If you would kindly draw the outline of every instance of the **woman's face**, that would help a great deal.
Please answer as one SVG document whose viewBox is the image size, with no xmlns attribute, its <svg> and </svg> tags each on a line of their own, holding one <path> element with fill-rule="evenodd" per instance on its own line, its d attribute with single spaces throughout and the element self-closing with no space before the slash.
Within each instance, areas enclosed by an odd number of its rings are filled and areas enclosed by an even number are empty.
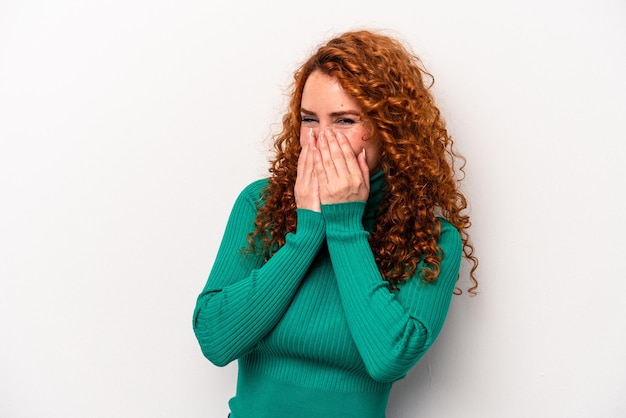
<svg viewBox="0 0 626 418">
<path fill-rule="evenodd" d="M 361 119 L 361 108 L 357 103 L 354 98 L 347 94 L 335 77 L 329 76 L 317 70 L 312 72 L 305 83 L 301 103 L 301 124 L 300 135 L 301 141 L 309 137 L 309 132 L 313 132 L 316 139 L 319 131 L 329 128 L 340 134 L 345 135 L 355 154 L 360 153 L 365 148 L 368 166 L 372 174 L 379 166 L 380 145 L 375 138 L 369 139 L 371 134 L 371 124 Z"/>
</svg>

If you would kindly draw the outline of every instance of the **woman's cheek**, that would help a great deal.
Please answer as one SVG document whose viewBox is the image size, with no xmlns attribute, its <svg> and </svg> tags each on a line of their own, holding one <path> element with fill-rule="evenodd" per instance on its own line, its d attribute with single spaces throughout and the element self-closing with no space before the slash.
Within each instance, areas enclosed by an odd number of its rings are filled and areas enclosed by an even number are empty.
<svg viewBox="0 0 626 418">
<path fill-rule="evenodd" d="M 350 145 L 355 155 L 358 155 L 362 150 L 364 145 L 363 138 L 362 140 L 363 136 L 361 133 L 356 133 L 348 135 L 347 134 L 347 138 Z"/>
<path fill-rule="evenodd" d="M 305 146 L 304 145 L 308 137 L 308 134 L 309 128 L 301 127 L 300 130 L 299 142 L 301 146 Z"/>
</svg>

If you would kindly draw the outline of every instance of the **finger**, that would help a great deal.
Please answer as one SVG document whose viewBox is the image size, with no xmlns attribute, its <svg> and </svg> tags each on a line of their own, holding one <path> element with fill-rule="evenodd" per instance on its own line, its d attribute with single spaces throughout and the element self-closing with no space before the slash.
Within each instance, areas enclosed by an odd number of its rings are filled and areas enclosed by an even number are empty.
<svg viewBox="0 0 626 418">
<path fill-rule="evenodd" d="M 315 140 L 310 132 L 308 138 L 302 138 L 302 148 L 299 156 L 297 168 L 297 174 L 294 188 L 294 192 L 296 207 L 320 212 L 320 200 L 318 180 L 315 174 L 314 155 L 316 150 L 314 148 Z"/>
<path fill-rule="evenodd" d="M 365 148 L 363 148 L 357 159 L 367 190 L 371 189 L 370 188 L 370 172 L 369 167 L 367 163 L 367 157 Z"/>
<path fill-rule="evenodd" d="M 323 136 L 324 135 L 318 134 L 318 146 L 311 150 L 312 157 L 314 170 L 314 174 L 316 181 L 320 184 L 326 184 L 327 180 L 326 168 L 324 164 L 324 160 L 321 149 L 324 142 Z"/>
<path fill-rule="evenodd" d="M 359 165 L 356 155 L 344 133 L 337 132 L 333 134 L 334 141 L 329 138 L 329 147 L 331 150 L 331 155 L 336 156 L 335 163 L 338 172 L 348 172 L 352 174 L 360 172 Z"/>
<path fill-rule="evenodd" d="M 308 154 L 307 156 L 308 153 L 309 155 L 307 143 L 303 144 L 298 160 L 297 169 L 298 174 L 299 173 L 304 173 L 307 164 Z"/>
<path fill-rule="evenodd" d="M 328 130 L 324 131 L 320 131 L 318 135 L 317 148 L 319 151 L 319 158 L 320 156 L 319 164 L 316 164 L 317 170 L 322 169 L 324 170 L 324 178 L 335 178 L 337 175 L 334 158 L 333 157 L 332 152 L 329 146 L 329 131 Z"/>
<path fill-rule="evenodd" d="M 315 147 L 315 139 L 312 130 L 310 128 L 307 138 L 302 141 L 303 143 L 300 156 L 298 162 L 298 170 L 302 172 L 307 171 L 310 173 L 313 169 L 312 149 Z"/>
</svg>

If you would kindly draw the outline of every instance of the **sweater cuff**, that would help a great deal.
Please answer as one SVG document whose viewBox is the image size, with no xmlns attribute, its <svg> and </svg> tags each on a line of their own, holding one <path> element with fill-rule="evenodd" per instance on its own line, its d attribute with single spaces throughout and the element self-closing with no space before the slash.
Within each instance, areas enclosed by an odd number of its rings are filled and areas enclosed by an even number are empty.
<svg viewBox="0 0 626 418">
<path fill-rule="evenodd" d="M 325 231 L 325 223 L 321 213 L 306 209 L 301 209 L 296 209 L 297 224 L 296 235 L 302 235 L 323 236 Z"/>
<path fill-rule="evenodd" d="M 366 204 L 366 202 L 358 201 L 350 202 L 331 204 L 321 205 L 321 211 L 326 223 L 327 231 L 328 233 L 339 232 L 359 231 L 364 229 L 362 220 Z"/>
</svg>

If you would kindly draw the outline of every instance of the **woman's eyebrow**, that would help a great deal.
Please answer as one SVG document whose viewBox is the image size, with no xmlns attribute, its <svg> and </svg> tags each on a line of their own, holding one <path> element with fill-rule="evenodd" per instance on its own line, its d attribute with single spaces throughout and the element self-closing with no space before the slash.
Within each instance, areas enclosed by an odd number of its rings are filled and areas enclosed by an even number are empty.
<svg viewBox="0 0 626 418">
<path fill-rule="evenodd" d="M 330 116 L 333 117 L 343 116 L 347 115 L 360 116 L 361 114 L 360 112 L 353 110 L 344 110 L 342 111 L 338 111 L 330 113 Z M 308 110 L 304 108 L 301 108 L 301 113 L 309 115 L 316 115 L 316 113 L 312 111 Z"/>
</svg>

